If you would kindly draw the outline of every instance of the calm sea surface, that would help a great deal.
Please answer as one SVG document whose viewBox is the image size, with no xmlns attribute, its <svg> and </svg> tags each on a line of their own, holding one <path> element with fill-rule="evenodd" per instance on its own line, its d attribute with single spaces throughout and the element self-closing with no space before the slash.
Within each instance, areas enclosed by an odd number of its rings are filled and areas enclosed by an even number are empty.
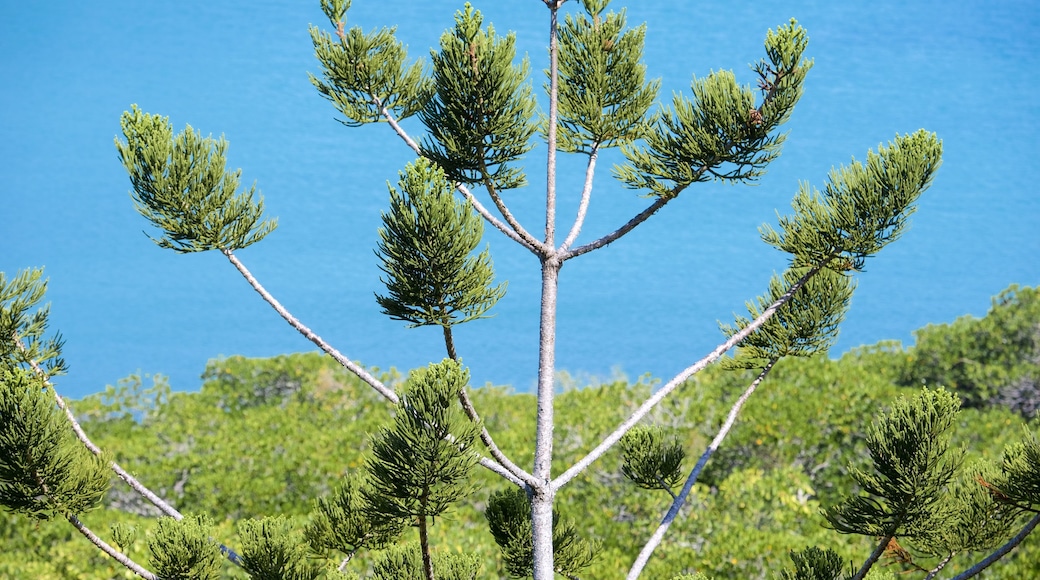
<svg viewBox="0 0 1040 580">
<path fill-rule="evenodd" d="M 269 213 L 281 221 L 276 233 L 238 255 L 287 307 L 344 353 L 373 367 L 407 369 L 444 357 L 439 330 L 407 328 L 380 315 L 373 293 L 382 290 L 373 249 L 389 181 L 412 157 L 385 125 L 346 129 L 308 82 L 307 72 L 318 72 L 307 31 L 309 23 L 325 25 L 318 3 L 263 1 L 108 2 L 3 2 L 0 13 L 0 272 L 45 265 L 54 327 L 63 333 L 71 372 L 58 383 L 61 392 L 81 397 L 134 372 L 167 374 L 176 389 L 197 389 L 206 360 L 222 355 L 264 356 L 314 349 L 280 320 L 219 254 L 180 256 L 154 246 L 142 232 L 149 227 L 131 208 L 128 181 L 113 147 L 121 112 L 136 102 L 144 111 L 168 115 L 178 130 L 186 124 L 230 140 L 230 163 L 263 192 Z M 787 210 L 800 180 L 821 186 L 829 169 L 901 134 L 925 127 L 944 139 L 944 164 L 905 237 L 868 263 L 835 352 L 889 338 L 910 342 L 914 328 L 987 311 L 990 297 L 1012 283 L 1040 285 L 1040 223 L 1037 73 L 1040 68 L 1040 5 L 1032 0 L 911 1 L 670 2 L 646 0 L 629 3 L 629 22 L 646 24 L 648 74 L 662 78 L 665 98 L 712 70 L 733 69 L 744 83 L 754 81 L 747 64 L 762 58 L 765 31 L 794 17 L 810 32 L 810 54 L 815 60 L 783 154 L 757 187 L 702 185 L 691 188 L 642 227 L 610 247 L 568 263 L 562 271 L 558 347 L 559 368 L 583 376 L 609 377 L 616 371 L 667 378 L 703 355 L 720 340 L 716 321 L 729 322 L 784 264 L 784 257 L 758 240 L 757 228 Z M 509 280 L 509 291 L 492 318 L 461 327 L 457 345 L 475 380 L 530 389 L 536 373 L 538 263 L 490 228 L 487 233 L 499 278 Z M 356 0 L 347 21 L 368 28 L 395 24 L 414 56 L 425 56 L 462 3 Z M 547 12 L 540 0 L 475 1 L 498 31 L 516 30 L 519 50 L 529 55 L 538 86 L 546 60 Z M 582 242 L 610 232 L 650 202 L 612 182 L 609 154 L 602 163 Z M 530 230 L 540 230 L 545 149 L 539 146 L 527 163 L 531 187 L 508 193 L 508 203 Z M 581 158 L 561 162 L 561 230 L 569 229 L 581 182 Z M 417 121 L 405 127 L 419 135 Z"/>
</svg>

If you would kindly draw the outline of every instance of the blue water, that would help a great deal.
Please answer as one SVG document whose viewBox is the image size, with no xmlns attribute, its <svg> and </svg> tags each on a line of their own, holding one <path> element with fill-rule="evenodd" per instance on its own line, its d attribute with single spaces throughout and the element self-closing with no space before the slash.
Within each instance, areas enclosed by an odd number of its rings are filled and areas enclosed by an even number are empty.
<svg viewBox="0 0 1040 580">
<path fill-rule="evenodd" d="M 317 2 L 110 2 L 4 2 L 0 15 L 0 271 L 46 266 L 54 327 L 64 333 L 71 372 L 58 383 L 61 392 L 81 397 L 134 372 L 167 374 L 176 389 L 196 389 L 206 360 L 221 355 L 265 356 L 314 348 L 279 320 L 219 254 L 178 256 L 151 244 L 127 194 L 130 185 L 113 149 L 120 113 L 132 104 L 230 140 L 230 163 L 256 182 L 280 228 L 263 242 L 238 255 L 285 305 L 350 357 L 376 367 L 410 368 L 444 356 L 438 330 L 407 328 L 382 316 L 372 294 L 381 290 L 373 249 L 389 181 L 412 156 L 384 125 L 347 130 L 307 81 L 306 71 L 318 72 L 307 32 L 308 23 L 325 24 Z M 578 375 L 670 376 L 707 352 L 720 338 L 716 321 L 729 322 L 786 262 L 758 239 L 757 227 L 785 211 L 800 179 L 821 186 L 828 170 L 900 134 L 926 127 L 944 139 L 944 164 L 905 237 L 868 264 L 834 353 L 887 338 L 912 341 L 911 332 L 924 324 L 986 313 L 990 297 L 1011 283 L 1040 284 L 1040 214 L 1036 87 L 1040 10 L 1033 0 L 1002 1 L 689 3 L 644 0 L 629 3 L 630 22 L 648 22 L 648 73 L 663 80 L 662 96 L 687 88 L 692 74 L 732 68 L 745 83 L 754 80 L 746 65 L 761 58 L 764 31 L 796 16 L 808 31 L 814 64 L 783 155 L 757 187 L 695 186 L 643 226 L 611 247 L 568 263 L 561 274 L 558 366 Z M 497 317 L 468 324 L 458 332 L 458 348 L 478 385 L 488 381 L 528 390 L 536 377 L 538 261 L 489 228 L 487 235 L 499 278 L 509 280 L 509 293 L 496 309 Z M 415 55 L 426 55 L 462 3 L 356 0 L 347 23 L 371 27 L 395 24 Z M 498 30 L 514 30 L 535 71 L 546 67 L 547 13 L 540 0 L 477 1 Z M 584 242 L 614 229 L 649 202 L 611 182 L 608 155 L 598 176 Z M 531 188 L 508 194 L 508 201 L 530 230 L 540 230 L 544 147 L 539 147 L 528 162 Z M 580 184 L 581 159 L 561 162 L 561 229 L 568 229 Z"/>
</svg>

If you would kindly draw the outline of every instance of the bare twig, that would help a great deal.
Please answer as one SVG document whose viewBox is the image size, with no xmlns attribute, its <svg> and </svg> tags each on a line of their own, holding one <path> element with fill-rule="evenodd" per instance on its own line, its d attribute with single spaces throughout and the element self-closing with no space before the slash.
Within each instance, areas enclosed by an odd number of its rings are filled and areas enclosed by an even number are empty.
<svg viewBox="0 0 1040 580">
<path fill-rule="evenodd" d="M 229 248 L 221 251 L 259 295 L 291 326 L 306 338 L 315 344 L 345 368 L 357 376 L 391 402 L 396 404 L 398 400 L 397 394 L 360 366 L 352 361 L 330 345 L 286 310 L 256 279 L 251 273 L 233 253 Z"/>
<path fill-rule="evenodd" d="M 67 514 L 67 519 L 77 530 L 96 546 L 108 555 L 139 576 L 147 580 L 158 580 L 158 578 L 154 573 L 150 572 L 116 549 L 104 541 L 83 524 L 78 519 L 75 515 Z"/>
<path fill-rule="evenodd" d="M 763 311 L 757 318 L 717 347 L 709 354 L 675 376 L 641 405 L 635 412 L 610 434 L 594 449 L 553 481 L 552 485 L 554 489 L 558 489 L 566 484 L 604 454 L 659 403 L 692 376 L 715 361 L 761 326 L 807 282 L 809 278 L 817 273 L 824 265 L 820 265 L 812 268 L 775 302 Z"/>
<path fill-rule="evenodd" d="M 653 552 L 663 539 L 665 534 L 683 506 L 694 485 L 707 462 L 723 441 L 733 426 L 743 406 L 759 385 L 765 378 L 776 363 L 778 359 L 772 359 L 763 368 L 759 374 L 732 406 L 725 421 L 710 444 L 691 471 L 681 491 L 677 496 L 673 494 L 674 500 L 659 526 L 644 546 L 631 568 L 627 576 L 627 580 L 634 580 L 639 577 Z"/>
<path fill-rule="evenodd" d="M 674 197 L 658 197 L 653 203 L 622 226 L 613 232 L 585 245 L 563 252 L 561 256 L 561 260 L 566 260 L 583 254 L 607 245 L 618 239 L 646 220 L 655 213 L 667 204 Z"/>
<path fill-rule="evenodd" d="M 932 580 L 952 559 L 956 554 L 955 552 L 951 552 L 937 564 L 934 568 L 929 571 L 924 580 Z"/>
<path fill-rule="evenodd" d="M 491 455 L 499 464 L 525 483 L 532 486 L 536 481 L 533 476 L 518 466 L 505 455 L 496 444 L 480 417 L 468 393 L 467 387 L 463 386 L 458 395 L 461 405 L 467 416 L 474 423 L 480 425 L 480 438 Z M 450 327 L 444 326 L 443 331 L 448 357 L 458 362 L 457 354 L 455 349 L 453 335 Z"/>
<path fill-rule="evenodd" d="M 978 574 L 1007 554 L 1021 543 L 1024 538 L 1029 535 L 1040 522 L 1040 513 L 1028 521 L 1021 531 L 1010 540 L 984 559 L 969 569 L 953 578 L 952 580 L 965 580 Z"/>
<path fill-rule="evenodd" d="M 596 164 L 598 156 L 599 142 L 594 142 L 591 149 L 587 166 L 585 180 L 579 205 L 576 217 L 572 227 L 565 240 L 560 248 L 560 252 L 566 252 L 575 241 L 579 234 L 583 226 L 587 213 L 588 206 L 590 201 Z"/>
</svg>

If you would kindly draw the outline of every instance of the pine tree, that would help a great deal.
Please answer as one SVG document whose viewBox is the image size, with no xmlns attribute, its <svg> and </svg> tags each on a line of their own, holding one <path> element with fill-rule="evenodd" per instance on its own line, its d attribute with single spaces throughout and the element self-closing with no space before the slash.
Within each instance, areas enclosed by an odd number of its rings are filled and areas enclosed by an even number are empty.
<svg viewBox="0 0 1040 580">
<path fill-rule="evenodd" d="M 742 85 L 730 70 L 694 78 L 689 92 L 654 110 L 661 82 L 646 79 L 642 56 L 646 26 L 628 27 L 625 11 L 608 11 L 609 0 L 584 0 L 560 22 L 562 0 L 543 0 L 549 16 L 548 110 L 540 113 L 526 58 L 517 60 L 514 34 L 501 35 L 469 4 L 455 14 L 455 26 L 443 35 L 428 67 L 409 58 L 394 29 L 371 31 L 345 26 L 350 0 L 320 0 L 334 32 L 310 28 L 321 71 L 310 80 L 350 127 L 384 122 L 418 158 L 401 172 L 375 246 L 387 291 L 375 295 L 385 314 L 413 326 L 441 326 L 448 359 L 415 372 L 396 390 L 331 346 L 279 304 L 234 253 L 275 231 L 255 186 L 240 191 L 241 172 L 226 169 L 226 141 L 204 136 L 189 126 L 175 135 L 168 119 L 133 108 L 123 115 L 116 147 L 131 180 L 133 205 L 156 229 L 155 244 L 180 253 L 218 250 L 290 325 L 384 397 L 396 412 L 390 424 L 371 436 L 371 453 L 362 469 L 342 480 L 331 495 L 316 502 L 313 517 L 302 530 L 279 518 L 242 523 L 243 554 L 216 543 L 206 517 L 182 515 L 94 446 L 49 383 L 62 370 L 59 338 L 45 339 L 46 308 L 31 312 L 45 291 L 39 270 L 0 280 L 0 420 L 0 503 L 32 518 L 65 517 L 100 548 L 143 578 L 211 578 L 221 554 L 255 578 L 314 578 L 325 572 L 308 561 L 308 553 L 341 554 L 340 575 L 358 550 L 383 550 L 372 577 L 476 578 L 480 572 L 476 560 L 433 549 L 427 527 L 473 489 L 467 475 L 479 464 L 515 486 L 490 497 L 486 517 L 510 574 L 548 580 L 558 573 L 574 579 L 596 554 L 596 544 L 557 511 L 557 492 L 616 446 L 624 455 L 623 474 L 642 487 L 667 492 L 673 502 L 628 572 L 635 579 L 664 537 L 706 464 L 732 428 L 744 404 L 781 358 L 822 353 L 831 345 L 853 292 L 852 276 L 885 246 L 899 238 L 941 161 L 942 142 L 924 129 L 903 135 L 830 174 L 822 192 L 803 183 L 793 200 L 793 213 L 760 230 L 764 241 L 789 255 L 789 265 L 724 333 L 717 348 L 669 379 L 587 455 L 558 474 L 553 469 L 557 286 L 563 263 L 620 240 L 698 182 L 754 183 L 781 152 L 786 134 L 779 129 L 790 118 L 813 62 L 806 57 L 808 34 L 792 19 L 765 34 L 765 58 L 752 66 L 756 86 Z M 943 442 L 958 402 L 944 391 L 928 391 L 880 416 L 869 442 L 874 467 L 852 472 L 862 491 L 826 512 L 834 530 L 882 538 L 854 578 L 861 578 L 884 551 L 898 553 L 898 538 L 917 543 L 915 549 L 940 560 L 929 572 L 933 577 L 954 552 L 996 550 L 959 577 L 969 577 L 1009 551 L 1037 525 L 1040 449 L 1033 434 L 1007 451 L 1001 468 L 981 466 L 960 479 L 957 457 Z M 451 339 L 454 325 L 487 316 L 506 288 L 495 282 L 489 250 L 477 252 L 485 222 L 537 258 L 542 279 L 535 446 L 531 468 L 520 467 L 498 448 L 468 394 L 468 376 Z M 730 368 L 758 371 L 697 463 L 685 473 L 686 449 L 646 419 L 663 399 L 675 396 L 693 375 L 721 359 Z M 96 506 L 107 485 L 106 466 L 165 513 L 149 542 L 152 573 L 86 529 L 76 516 Z M 601 150 L 617 147 L 626 161 L 612 170 L 619 183 L 649 198 L 646 208 L 612 231 L 579 245 Z M 528 229 L 511 212 L 502 193 L 527 184 L 523 163 L 538 138 L 547 143 L 544 233 Z M 577 155 L 587 162 L 577 216 L 563 235 L 557 215 L 556 166 L 559 154 Z M 830 550 L 811 548 L 791 555 L 796 569 L 784 578 L 840 578 L 845 566 Z M 399 122 L 416 115 L 426 134 L 414 139 Z M 395 544 L 408 526 L 418 528 L 419 544 Z M 114 530 L 117 545 L 133 543 L 132 529 Z M 965 534 L 982 526 L 982 538 Z"/>
</svg>

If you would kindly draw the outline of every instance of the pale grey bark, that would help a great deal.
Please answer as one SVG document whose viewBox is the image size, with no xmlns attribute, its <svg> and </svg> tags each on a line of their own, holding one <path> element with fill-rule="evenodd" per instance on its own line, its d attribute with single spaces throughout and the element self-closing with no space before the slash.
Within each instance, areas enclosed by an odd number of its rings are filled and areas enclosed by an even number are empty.
<svg viewBox="0 0 1040 580">
<path fill-rule="evenodd" d="M 978 574 L 987 568 L 995 562 L 1006 555 L 1019 545 L 1025 537 L 1029 535 L 1040 522 L 1040 513 L 1037 513 L 1033 518 L 1029 520 L 1022 530 L 1010 540 L 984 559 L 969 569 L 953 578 L 952 580 L 966 580 Z"/>
<path fill-rule="evenodd" d="M 732 406 L 725 421 L 714 438 L 691 471 L 680 493 L 674 497 L 672 504 L 658 527 L 644 546 L 631 568 L 627 576 L 627 580 L 634 580 L 638 578 L 648 562 L 650 557 L 662 540 L 684 504 L 700 474 L 708 461 L 732 428 L 743 406 L 772 369 L 778 359 L 772 359 L 768 363 Z"/>
<path fill-rule="evenodd" d="M 76 516 L 69 514 L 67 517 L 68 521 L 83 535 L 96 546 L 111 557 L 130 570 L 142 578 L 149 580 L 158 580 L 157 576 L 144 568 L 122 553 L 104 541 L 78 520 Z"/>
<path fill-rule="evenodd" d="M 675 376 L 649 398 L 628 418 L 594 449 L 553 481 L 553 489 L 559 489 L 591 465 L 611 448 L 633 427 L 659 403 L 692 376 L 717 360 L 772 317 L 776 310 L 791 299 L 796 292 L 814 275 L 823 267 L 819 266 L 810 270 L 783 295 L 743 329 L 736 333 L 706 356 Z"/>
<path fill-rule="evenodd" d="M 531 491 L 532 519 L 533 576 L 535 580 L 552 580 L 554 576 L 554 560 L 552 530 L 552 513 L 555 491 L 552 485 L 551 465 L 553 454 L 556 314 L 559 270 L 562 264 L 556 250 L 541 258 L 542 283 L 539 334 L 539 356 L 536 427 L 536 444 L 532 474 L 539 484 Z M 548 248 L 555 248 L 556 192 L 556 161 L 558 106 L 558 64 L 557 13 L 560 3 L 546 0 L 550 13 L 550 26 L 549 113 L 547 129 L 547 172 L 545 234 L 544 244 Z"/>
<path fill-rule="evenodd" d="M 565 240 L 560 247 L 559 252 L 563 253 L 573 245 L 581 231 L 586 217 L 593 187 L 593 181 L 599 149 L 599 142 L 592 145 L 586 170 L 585 180 L 575 220 L 570 231 Z"/>
<path fill-rule="evenodd" d="M 291 326 L 348 370 L 357 376 L 391 402 L 397 404 L 399 399 L 395 392 L 380 381 L 363 368 L 341 353 L 309 328 L 304 325 L 277 301 L 258 281 L 229 248 L 221 251 L 256 292 Z"/>
</svg>

